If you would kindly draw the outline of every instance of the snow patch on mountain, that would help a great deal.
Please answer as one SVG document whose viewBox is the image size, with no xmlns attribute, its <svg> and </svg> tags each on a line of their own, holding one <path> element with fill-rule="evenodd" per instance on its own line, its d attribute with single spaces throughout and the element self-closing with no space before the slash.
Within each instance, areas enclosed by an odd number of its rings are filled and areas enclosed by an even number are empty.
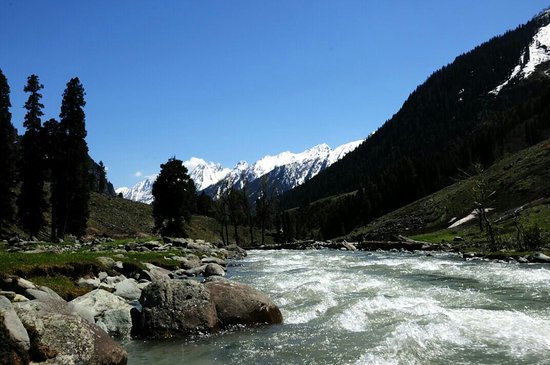
<svg viewBox="0 0 550 365">
<path fill-rule="evenodd" d="M 218 164 L 194 157 L 184 162 L 195 184 L 197 191 L 204 191 L 211 196 L 219 197 L 222 190 L 229 185 L 242 189 L 247 182 L 251 187 L 251 196 L 260 185 L 259 179 L 266 175 L 276 185 L 279 192 L 283 192 L 302 184 L 355 149 L 363 140 L 348 143 L 332 149 L 326 144 L 321 144 L 299 153 L 294 153 L 286 151 L 276 155 L 267 155 L 251 165 L 245 161 L 241 161 L 232 169 L 225 168 Z M 156 178 L 156 174 L 140 182 L 131 188 L 123 187 L 116 189 L 117 194 L 121 193 L 124 198 L 149 204 L 153 202 L 152 186 Z"/>
<path fill-rule="evenodd" d="M 526 78 L 535 72 L 537 66 L 543 63 L 550 61 L 550 23 L 545 26 L 541 27 L 534 37 L 527 50 L 522 53 L 518 64 L 512 71 L 509 78 L 488 93 L 498 95 L 500 91 L 514 79 L 517 78 Z M 540 16 L 550 16 L 550 11 L 546 11 Z"/>
<path fill-rule="evenodd" d="M 326 168 L 342 158 L 348 153 L 356 148 L 364 140 L 360 140 L 341 145 L 333 150 L 325 143 L 318 145 L 299 153 L 293 153 L 288 150 L 277 155 L 269 155 L 250 165 L 243 162 L 238 164 L 223 180 L 218 183 L 211 186 L 204 191 L 215 198 L 220 198 L 223 189 L 227 188 L 227 186 L 234 186 L 240 189 L 249 184 L 249 195 L 253 197 L 260 186 L 259 179 L 266 175 L 271 184 L 275 185 L 276 189 L 281 193 L 302 184 L 313 177 Z"/>
<path fill-rule="evenodd" d="M 154 199 L 152 193 L 152 188 L 153 184 L 156 179 L 157 175 L 147 177 L 145 180 L 139 182 L 131 188 L 125 187 L 118 188 L 114 191 L 118 194 L 122 194 L 123 198 L 131 200 L 148 204 L 152 203 Z"/>
<path fill-rule="evenodd" d="M 231 170 L 222 166 L 219 164 L 211 162 L 207 162 L 201 158 L 192 157 L 191 159 L 184 162 L 183 163 L 188 170 L 191 177 L 195 184 L 197 191 L 201 191 L 224 178 Z"/>
<path fill-rule="evenodd" d="M 225 177 L 231 170 L 223 167 L 219 164 L 208 162 L 199 158 L 194 157 L 182 163 L 188 170 L 189 174 L 195 184 L 197 191 L 203 190 L 211 185 L 216 183 Z M 123 187 L 116 189 L 117 194 L 122 193 L 123 198 L 148 204 L 152 203 L 154 199 L 152 193 L 152 187 L 157 175 L 153 175 L 138 183 L 131 188 Z"/>
</svg>

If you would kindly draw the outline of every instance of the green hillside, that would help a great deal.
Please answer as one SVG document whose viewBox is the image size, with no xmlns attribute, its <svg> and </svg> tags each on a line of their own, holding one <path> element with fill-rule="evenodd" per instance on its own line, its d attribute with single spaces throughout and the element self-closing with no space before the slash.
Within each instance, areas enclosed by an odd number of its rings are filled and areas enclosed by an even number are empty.
<svg viewBox="0 0 550 365">
<path fill-rule="evenodd" d="M 349 234 L 354 229 L 454 183 L 460 176 L 459 170 L 468 170 L 477 162 L 486 168 L 508 155 L 520 151 L 550 137 L 550 62 L 541 63 L 533 74 L 526 78 L 513 79 L 497 93 L 491 91 L 507 79 L 540 28 L 550 23 L 550 15 L 544 13 L 512 31 L 492 39 L 455 59 L 452 63 L 436 71 L 412 92 L 398 112 L 356 149 L 307 182 L 284 194 L 281 199 L 281 206 L 288 211 L 285 221 L 288 229 L 294 234 L 286 238 L 314 238 L 329 239 Z M 322 205 L 322 210 L 308 208 L 311 202 L 357 191 L 356 198 L 350 197 Z"/>
<path fill-rule="evenodd" d="M 480 232 L 477 218 L 452 229 L 448 229 L 454 220 L 460 219 L 470 214 L 475 208 L 473 188 L 481 178 L 485 179 L 488 189 L 492 194 L 486 203 L 486 207 L 494 209 L 488 215 L 502 241 L 513 240 L 517 232 L 517 223 L 520 223 L 523 230 L 529 230 L 536 226 L 543 230 L 547 240 L 550 229 L 550 138 L 536 145 L 504 158 L 478 175 L 459 181 L 437 192 L 383 216 L 364 226 L 354 229 L 346 238 L 353 240 L 371 237 L 385 237 L 395 234 L 408 235 L 418 239 L 436 242 L 443 240 L 449 241 L 458 235 L 469 241 L 482 241 L 487 238 Z M 520 207 L 518 219 L 514 218 L 514 212 Z"/>
</svg>

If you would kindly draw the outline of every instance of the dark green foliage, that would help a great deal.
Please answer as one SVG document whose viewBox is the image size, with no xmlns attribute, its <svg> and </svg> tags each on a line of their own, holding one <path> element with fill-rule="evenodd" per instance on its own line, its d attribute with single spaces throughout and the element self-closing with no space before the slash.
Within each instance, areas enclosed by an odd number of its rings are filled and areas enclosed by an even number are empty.
<svg viewBox="0 0 550 365">
<path fill-rule="evenodd" d="M 247 199 L 244 190 L 240 190 L 235 187 L 229 188 L 227 206 L 229 213 L 229 219 L 234 229 L 236 244 L 240 244 L 240 239 L 238 233 L 238 226 L 247 223 L 247 211 L 249 207 Z"/>
<path fill-rule="evenodd" d="M 298 238 L 312 237 L 322 232 L 323 238 L 330 238 L 350 230 L 350 216 L 356 225 L 364 224 L 377 217 L 451 184 L 460 169 L 466 169 L 476 162 L 488 166 L 507 153 L 514 152 L 545 138 L 550 134 L 550 79 L 543 73 L 550 65 L 542 65 L 543 69 L 529 78 L 512 82 L 496 96 L 489 92 L 507 78 L 539 27 L 549 22 L 548 17 L 534 19 L 525 25 L 492 40 L 459 57 L 451 64 L 444 67 L 433 74 L 411 94 L 397 113 L 355 150 L 304 184 L 283 195 L 282 204 L 285 209 L 308 205 L 304 203 L 364 189 L 364 197 L 358 196 L 359 208 L 351 202 L 345 204 L 340 201 L 323 204 L 330 212 L 314 212 L 318 219 L 313 220 L 308 209 L 292 210 L 292 215 Z"/>
<path fill-rule="evenodd" d="M 52 207 L 52 238 L 63 237 L 66 232 L 78 236 L 84 235 L 86 231 L 86 225 L 89 214 L 88 204 L 90 192 L 91 178 L 89 171 L 88 147 L 86 142 L 85 115 L 83 108 L 85 106 L 84 89 L 78 78 L 73 78 L 67 83 L 67 87 L 64 91 L 59 122 L 49 121 L 45 126 L 46 132 L 50 138 L 48 155 L 50 159 L 52 171 L 51 203 Z"/>
<path fill-rule="evenodd" d="M 104 165 L 102 161 L 100 161 L 99 164 L 99 170 L 98 187 L 98 191 L 101 193 L 107 190 L 107 183 L 105 166 Z"/>
<path fill-rule="evenodd" d="M 542 234 L 542 230 L 536 225 L 528 227 L 524 230 L 523 235 L 523 239 L 524 249 L 530 250 L 532 249 L 536 249 L 542 246 L 543 244 Z"/>
<path fill-rule="evenodd" d="M 17 200 L 18 204 L 18 214 L 21 225 L 30 236 L 36 236 L 45 223 L 44 216 L 47 206 L 44 188 L 45 170 L 45 154 L 41 121 L 43 104 L 41 104 L 40 100 L 42 96 L 39 92 L 43 87 L 35 74 L 28 77 L 24 91 L 30 93 L 29 97 L 25 105 L 26 112 L 24 124 L 26 131 L 21 141 L 21 156 L 20 179 L 22 181 L 21 190 Z"/>
<path fill-rule="evenodd" d="M 195 209 L 195 187 L 193 181 L 188 175 L 187 170 L 182 161 L 174 157 L 169 159 L 166 163 L 160 165 L 161 169 L 160 173 L 153 186 L 152 193 L 154 197 L 153 206 L 153 216 L 155 223 L 154 231 L 169 236 L 186 237 L 186 233 L 184 227 L 184 223 L 190 221 L 191 215 Z"/>
<path fill-rule="evenodd" d="M 14 189 L 16 182 L 16 131 L 11 122 L 11 114 L 9 110 L 11 106 L 10 97 L 10 89 L 6 78 L 0 69 L 0 234 L 4 233 L 7 224 L 13 222 L 14 214 Z"/>
<path fill-rule="evenodd" d="M 211 218 L 214 214 L 214 203 L 212 198 L 203 191 L 200 195 L 197 196 L 197 200 L 196 205 L 197 208 L 196 213 L 199 215 L 210 216 Z"/>
</svg>

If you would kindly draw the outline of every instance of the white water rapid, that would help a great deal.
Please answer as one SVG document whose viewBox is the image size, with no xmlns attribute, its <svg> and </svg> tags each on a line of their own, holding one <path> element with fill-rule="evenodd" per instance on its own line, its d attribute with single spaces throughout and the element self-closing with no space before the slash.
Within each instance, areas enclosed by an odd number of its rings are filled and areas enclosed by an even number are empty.
<svg viewBox="0 0 550 365">
<path fill-rule="evenodd" d="M 229 272 L 230 279 L 250 284 L 267 293 L 281 309 L 285 321 L 283 325 L 238 330 L 191 341 L 148 342 L 130 341 L 125 344 L 130 356 L 129 364 L 285 364 L 550 364 L 550 268 L 544 265 L 464 261 L 455 254 L 438 254 L 434 255 L 378 252 L 304 251 L 283 251 L 251 251 L 245 260 L 236 262 Z"/>
</svg>

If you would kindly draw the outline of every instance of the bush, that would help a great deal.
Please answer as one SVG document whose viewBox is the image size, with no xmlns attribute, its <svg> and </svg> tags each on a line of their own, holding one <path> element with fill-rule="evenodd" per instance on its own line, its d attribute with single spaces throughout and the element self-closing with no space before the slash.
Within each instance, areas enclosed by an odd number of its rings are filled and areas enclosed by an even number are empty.
<svg viewBox="0 0 550 365">
<path fill-rule="evenodd" d="M 542 234 L 542 230 L 536 225 L 534 226 L 528 227 L 524 230 L 523 235 L 523 241 L 525 249 L 535 249 L 540 247 L 543 243 Z"/>
</svg>

